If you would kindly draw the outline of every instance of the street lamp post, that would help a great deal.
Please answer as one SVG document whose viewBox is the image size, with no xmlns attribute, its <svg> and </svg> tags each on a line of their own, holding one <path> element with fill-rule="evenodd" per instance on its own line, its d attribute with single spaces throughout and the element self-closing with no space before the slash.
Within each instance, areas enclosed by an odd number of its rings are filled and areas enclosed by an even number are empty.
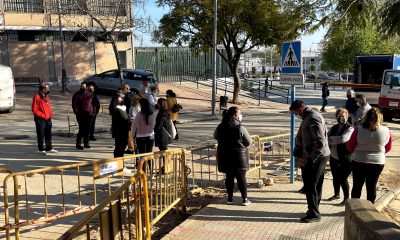
<svg viewBox="0 0 400 240">
<path fill-rule="evenodd" d="M 217 0 L 214 0 L 214 20 L 213 39 L 213 53 L 212 57 L 213 71 L 212 91 L 212 115 L 216 115 L 216 84 L 217 72 L 216 74 L 217 68 L 216 56 L 217 52 L 217 5 Z"/>
<path fill-rule="evenodd" d="M 61 5 L 60 0 L 57 0 L 57 6 L 59 29 L 60 41 L 61 55 L 62 75 L 61 73 L 62 79 L 62 92 L 66 92 L 67 90 L 66 84 L 67 78 L 67 76 L 65 66 L 64 55 L 63 36 L 61 20 Z"/>
</svg>

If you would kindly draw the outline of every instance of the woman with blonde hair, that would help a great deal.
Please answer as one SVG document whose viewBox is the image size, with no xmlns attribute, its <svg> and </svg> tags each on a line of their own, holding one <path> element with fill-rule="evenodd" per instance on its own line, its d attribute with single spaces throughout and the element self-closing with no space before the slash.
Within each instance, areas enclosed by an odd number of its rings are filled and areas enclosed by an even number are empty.
<svg viewBox="0 0 400 240">
<path fill-rule="evenodd" d="M 333 179 L 334 195 L 327 200 L 330 201 L 337 199 L 340 199 L 340 187 L 343 191 L 344 199 L 339 205 L 344 205 L 345 201 L 349 198 L 349 184 L 347 179 L 350 174 L 352 170 L 351 159 L 351 155 L 347 149 L 346 144 L 349 140 L 354 130 L 353 126 L 348 122 L 349 116 L 349 112 L 344 108 L 338 108 L 335 114 L 338 123 L 332 126 L 328 133 L 328 141 L 330 148 L 331 152 L 330 159 L 330 166 L 332 174 Z"/>
<path fill-rule="evenodd" d="M 351 194 L 351 198 L 360 198 L 363 185 L 366 183 L 367 195 L 367 199 L 373 203 L 375 202 L 376 196 L 376 186 L 380 175 L 384 167 L 385 161 L 385 154 L 391 150 L 392 144 L 392 137 L 388 127 L 382 126 L 383 118 L 382 113 L 376 108 L 371 108 L 367 113 L 365 117 L 365 121 L 355 129 L 348 143 L 348 149 L 350 153 L 353 153 L 352 165 L 353 173 L 353 186 Z"/>
</svg>

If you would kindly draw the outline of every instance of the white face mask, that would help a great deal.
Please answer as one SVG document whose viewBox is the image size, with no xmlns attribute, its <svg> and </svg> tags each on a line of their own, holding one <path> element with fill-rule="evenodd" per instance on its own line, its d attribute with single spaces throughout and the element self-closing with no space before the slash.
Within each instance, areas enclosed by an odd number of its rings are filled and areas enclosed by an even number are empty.
<svg viewBox="0 0 400 240">
<path fill-rule="evenodd" d="M 238 117 L 238 119 L 241 123 L 242 119 L 242 115 L 241 113 Z"/>
<path fill-rule="evenodd" d="M 117 105 L 117 108 L 123 110 L 121 111 L 126 111 L 126 106 L 124 105 Z"/>
</svg>

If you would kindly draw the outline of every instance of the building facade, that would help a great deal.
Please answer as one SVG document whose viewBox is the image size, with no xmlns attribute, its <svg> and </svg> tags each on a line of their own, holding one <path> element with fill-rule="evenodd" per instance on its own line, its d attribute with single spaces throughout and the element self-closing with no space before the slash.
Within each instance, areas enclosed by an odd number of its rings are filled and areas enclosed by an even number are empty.
<svg viewBox="0 0 400 240">
<path fill-rule="evenodd" d="M 49 82 L 57 82 L 61 77 L 61 40 L 63 43 L 65 68 L 68 76 L 72 76 L 80 80 L 89 75 L 117 68 L 115 56 L 110 39 L 106 32 L 110 33 L 116 41 L 122 67 L 133 68 L 134 64 L 133 37 L 131 23 L 131 12 L 130 1 L 124 0 L 0 0 L 0 64 L 11 66 L 17 83 L 24 82 L 33 82 L 39 80 Z M 60 29 L 62 30 L 62 40 L 61 38 Z"/>
</svg>

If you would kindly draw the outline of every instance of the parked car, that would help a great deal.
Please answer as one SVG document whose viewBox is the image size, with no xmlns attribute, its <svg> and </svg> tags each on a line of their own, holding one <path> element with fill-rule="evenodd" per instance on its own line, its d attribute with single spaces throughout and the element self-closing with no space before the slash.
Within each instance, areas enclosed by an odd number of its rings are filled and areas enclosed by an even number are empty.
<svg viewBox="0 0 400 240">
<path fill-rule="evenodd" d="M 129 85 L 132 92 L 136 92 L 140 94 L 145 97 L 150 90 L 150 86 L 159 84 L 155 77 L 153 73 L 145 70 L 137 69 L 122 69 L 123 82 Z M 85 79 L 84 82 L 93 82 L 96 84 L 98 92 L 107 92 L 116 93 L 121 85 L 119 70 L 115 69 L 91 76 Z"/>
<path fill-rule="evenodd" d="M 13 70 L 9 67 L 4 65 L 0 65 L 0 111 L 11 112 L 15 109 L 16 103 L 16 95 L 14 79 L 12 71 Z"/>
</svg>

